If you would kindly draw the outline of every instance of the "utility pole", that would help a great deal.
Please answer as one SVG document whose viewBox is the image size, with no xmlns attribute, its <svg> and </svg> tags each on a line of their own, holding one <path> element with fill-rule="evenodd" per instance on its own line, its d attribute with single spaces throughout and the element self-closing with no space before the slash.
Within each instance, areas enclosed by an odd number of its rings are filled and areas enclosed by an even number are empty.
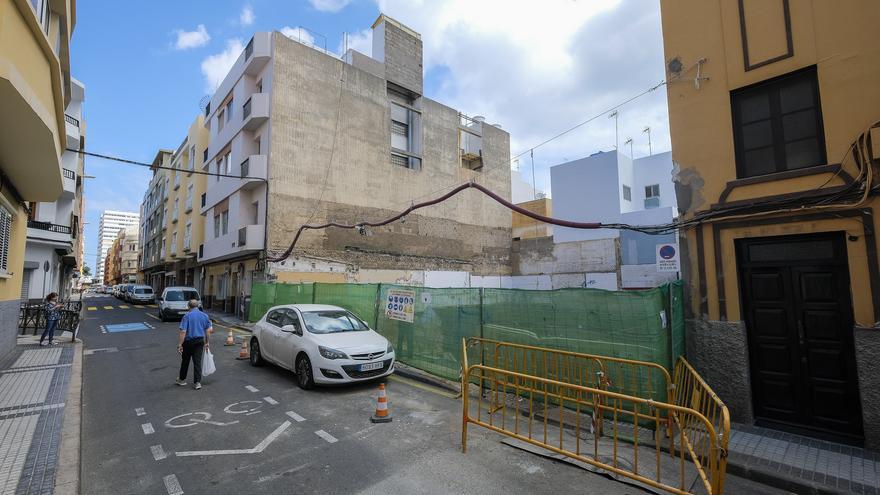
<svg viewBox="0 0 880 495">
<path fill-rule="evenodd" d="M 647 133 L 648 137 L 649 155 L 650 156 L 652 155 L 651 142 L 651 128 L 647 125 L 642 131 L 643 133 Z"/>
<path fill-rule="evenodd" d="M 618 130 L 618 120 L 619 114 L 617 110 L 614 111 L 608 115 L 608 118 L 614 118 L 615 124 L 615 149 L 618 149 L 619 145 Z"/>
<path fill-rule="evenodd" d="M 630 137 L 629 136 L 625 142 L 625 144 L 629 144 L 631 153 L 630 154 L 630 158 L 633 159 L 634 159 L 633 150 L 633 139 Z"/>
</svg>

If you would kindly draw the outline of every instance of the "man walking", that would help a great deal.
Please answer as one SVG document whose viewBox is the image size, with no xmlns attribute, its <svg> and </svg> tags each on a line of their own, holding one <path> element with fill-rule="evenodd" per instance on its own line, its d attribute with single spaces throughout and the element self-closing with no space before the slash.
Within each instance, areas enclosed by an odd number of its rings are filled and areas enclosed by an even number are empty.
<svg viewBox="0 0 880 495">
<path fill-rule="evenodd" d="M 199 310 L 199 302 L 193 299 L 188 302 L 189 311 L 183 317 L 179 326 L 178 351 L 182 357 L 179 376 L 175 383 L 180 386 L 185 386 L 190 359 L 193 361 L 194 383 L 195 390 L 201 389 L 202 365 L 202 359 L 204 350 L 209 347 L 209 338 L 213 331 L 212 323 L 206 313 Z"/>
</svg>

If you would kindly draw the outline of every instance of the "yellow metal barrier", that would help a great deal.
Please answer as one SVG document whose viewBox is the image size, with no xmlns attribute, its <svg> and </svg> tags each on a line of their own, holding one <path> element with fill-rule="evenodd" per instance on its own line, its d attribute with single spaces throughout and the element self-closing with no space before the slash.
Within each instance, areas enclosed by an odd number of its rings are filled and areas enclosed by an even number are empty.
<svg viewBox="0 0 880 495">
<path fill-rule="evenodd" d="M 462 448 L 466 453 L 468 424 L 472 423 L 642 483 L 674 493 L 690 493 L 690 480 L 699 480 L 708 494 L 722 494 L 726 466 L 725 456 L 729 431 L 726 408 L 683 359 L 676 367 L 677 387 L 669 387 L 671 380 L 665 369 L 656 364 L 474 338 L 462 341 Z M 672 389 L 675 403 L 607 389 L 614 381 L 606 381 L 609 366 L 629 366 L 636 376 L 643 378 L 646 369 L 664 378 L 663 393 Z M 468 347 L 483 346 L 478 356 L 484 364 L 469 365 Z M 478 385 L 477 400 L 473 405 L 469 384 Z M 653 389 L 638 386 L 629 381 L 633 390 L 654 393 Z M 649 432 L 640 434 L 644 427 L 667 434 L 652 436 Z M 670 479 L 670 461 L 675 463 L 675 479 Z M 681 401 L 691 401 L 703 407 L 692 407 Z"/>
</svg>

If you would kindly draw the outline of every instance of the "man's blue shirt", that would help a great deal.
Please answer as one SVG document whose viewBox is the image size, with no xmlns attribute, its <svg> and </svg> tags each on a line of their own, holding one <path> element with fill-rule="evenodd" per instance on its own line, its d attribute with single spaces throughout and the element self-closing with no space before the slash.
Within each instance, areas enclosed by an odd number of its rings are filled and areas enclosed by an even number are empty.
<svg viewBox="0 0 880 495">
<path fill-rule="evenodd" d="M 180 330 L 186 332 L 185 340 L 205 337 L 207 329 L 213 327 L 209 317 L 203 312 L 199 310 L 189 310 L 183 317 L 179 326 Z"/>
</svg>

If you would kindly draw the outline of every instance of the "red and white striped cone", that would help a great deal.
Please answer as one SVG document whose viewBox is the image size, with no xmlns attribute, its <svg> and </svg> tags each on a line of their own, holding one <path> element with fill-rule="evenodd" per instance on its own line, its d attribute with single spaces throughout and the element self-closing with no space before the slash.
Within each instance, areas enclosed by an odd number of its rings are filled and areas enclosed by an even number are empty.
<svg viewBox="0 0 880 495">
<path fill-rule="evenodd" d="M 228 335 L 224 344 L 226 346 L 233 346 L 235 345 L 235 341 L 234 337 L 233 332 L 232 330 L 229 330 Z"/>
<path fill-rule="evenodd" d="M 384 423 L 391 422 L 392 418 L 388 410 L 386 392 L 384 383 L 379 385 L 379 394 L 375 414 L 371 418 L 371 422 L 376 423 Z"/>
</svg>

